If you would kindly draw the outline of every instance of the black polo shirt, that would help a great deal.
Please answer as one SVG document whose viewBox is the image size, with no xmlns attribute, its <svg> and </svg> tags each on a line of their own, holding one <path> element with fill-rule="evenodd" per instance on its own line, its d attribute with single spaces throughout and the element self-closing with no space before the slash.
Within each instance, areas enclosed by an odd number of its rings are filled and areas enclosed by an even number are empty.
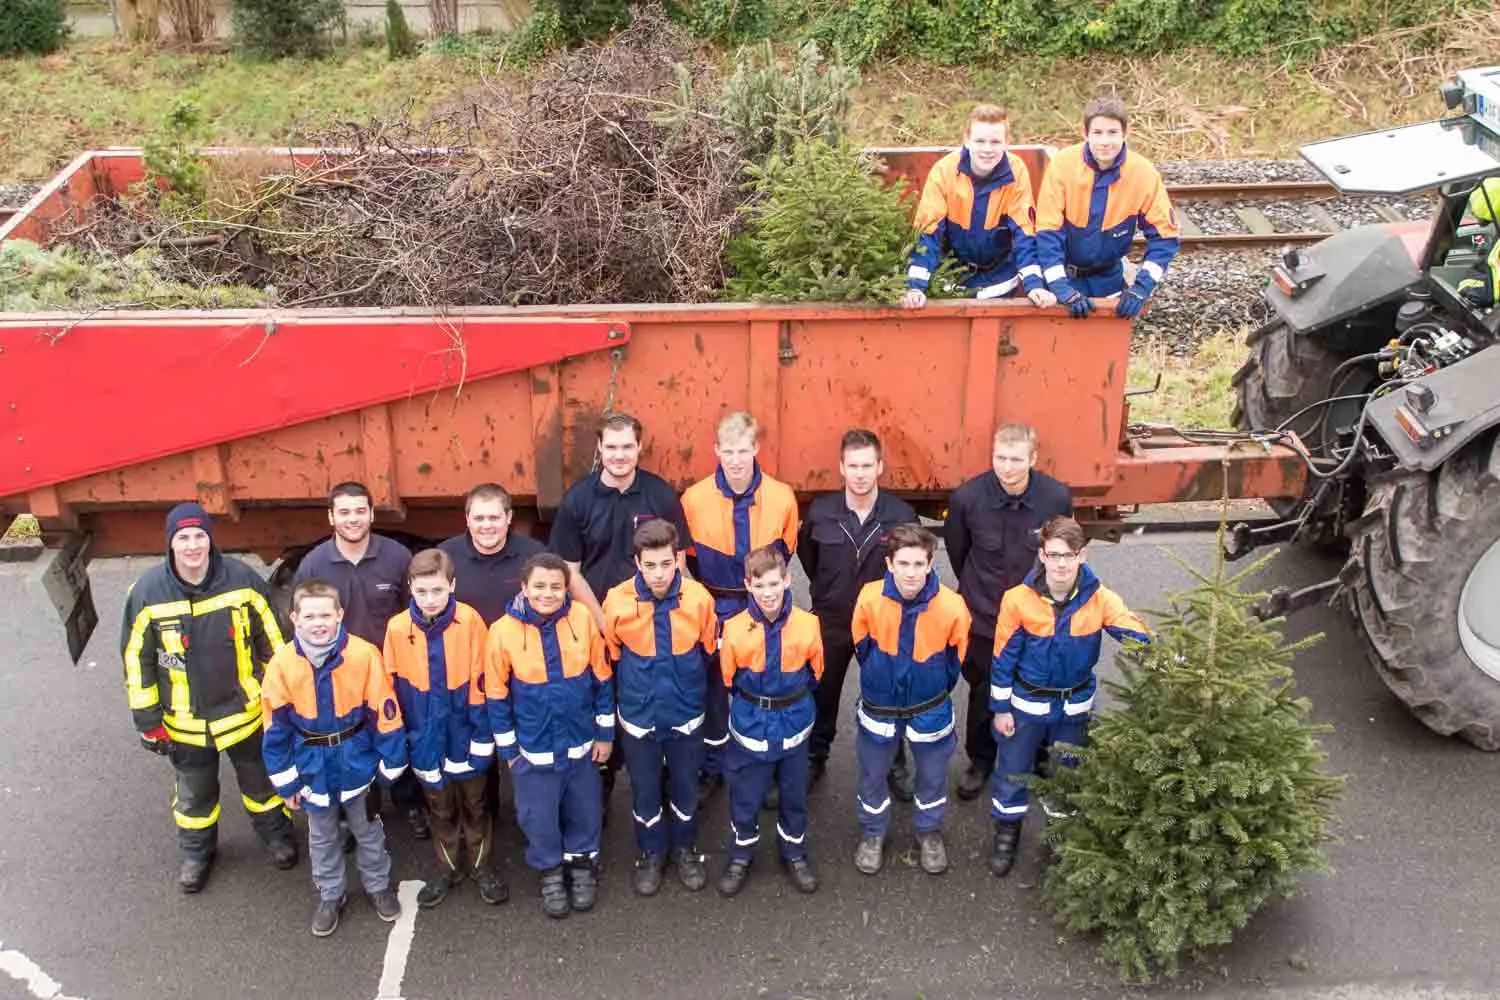
<svg viewBox="0 0 1500 1000">
<path fill-rule="evenodd" d="M 311 550 L 298 566 L 294 582 L 318 578 L 338 588 L 345 615 L 343 625 L 348 632 L 381 647 L 389 619 L 408 607 L 407 571 L 411 558 L 409 550 L 399 542 L 372 533 L 366 554 L 358 564 L 350 563 L 339 551 L 332 537 Z"/>
<path fill-rule="evenodd" d="M 904 500 L 885 491 L 878 492 L 872 509 L 863 522 L 848 506 L 843 490 L 814 497 L 800 531 L 797 554 L 810 580 L 812 609 L 826 628 L 849 634 L 858 594 L 863 585 L 882 578 L 885 572 L 885 541 L 891 529 L 897 525 L 919 523 L 916 513 Z"/>
<path fill-rule="evenodd" d="M 1037 562 L 1040 528 L 1051 516 L 1072 515 L 1071 493 L 1063 483 L 1032 469 L 1026 489 L 1019 496 L 1007 493 L 991 470 L 963 483 L 950 497 L 949 512 L 944 531 L 945 543 L 963 596 L 973 616 L 972 633 L 985 637 L 994 637 L 999 599 L 1006 590 L 1021 583 Z"/>
<path fill-rule="evenodd" d="M 634 532 L 640 523 L 653 518 L 666 518 L 677 527 L 681 546 L 686 546 L 690 537 L 678 495 L 664 479 L 639 468 L 632 483 L 624 492 L 605 485 L 597 471 L 575 483 L 563 497 L 550 533 L 549 549 L 567 561 L 579 563 L 590 587 L 601 602 L 609 589 L 635 574 L 632 544 Z"/>
<path fill-rule="evenodd" d="M 521 568 L 530 557 L 546 549 L 538 540 L 511 531 L 499 552 L 485 555 L 476 550 L 468 532 L 444 540 L 437 547 L 449 555 L 455 565 L 456 597 L 479 612 L 487 626 L 499 619 L 521 588 Z"/>
</svg>

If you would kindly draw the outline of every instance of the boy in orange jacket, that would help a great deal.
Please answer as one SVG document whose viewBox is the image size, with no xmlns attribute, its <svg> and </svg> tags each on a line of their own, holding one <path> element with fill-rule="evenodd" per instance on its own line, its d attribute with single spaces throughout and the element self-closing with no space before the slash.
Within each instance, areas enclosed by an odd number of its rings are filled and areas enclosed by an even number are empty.
<svg viewBox="0 0 1500 1000">
<path fill-rule="evenodd" d="M 437 906 L 465 877 L 459 861 L 464 843 L 469 851 L 468 866 L 483 902 L 497 906 L 508 898 L 507 886 L 490 863 L 491 819 L 485 803 L 485 777 L 494 753 L 483 693 L 483 657 L 488 631 L 480 612 L 456 599 L 454 563 L 441 549 L 426 549 L 413 557 L 408 568 L 409 609 L 389 619 L 384 644 L 384 658 L 405 722 L 410 765 L 426 797 L 440 873 L 425 884 L 416 900 L 423 909 Z"/>
<path fill-rule="evenodd" d="M 291 601 L 294 641 L 281 647 L 269 661 L 262 687 L 263 753 L 272 782 L 289 807 L 307 811 L 312 876 L 321 898 L 310 927 L 314 936 L 325 937 L 336 931 L 346 900 L 346 878 L 339 821 L 341 812 L 357 844 L 356 861 L 363 884 L 381 920 L 396 921 L 401 908 L 390 882 L 391 865 L 381 819 L 368 817 L 366 796 L 377 775 L 388 785 L 406 769 L 406 743 L 399 707 L 377 648 L 342 628 L 344 613 L 336 587 L 321 580 L 308 580 L 296 585 Z"/>
</svg>

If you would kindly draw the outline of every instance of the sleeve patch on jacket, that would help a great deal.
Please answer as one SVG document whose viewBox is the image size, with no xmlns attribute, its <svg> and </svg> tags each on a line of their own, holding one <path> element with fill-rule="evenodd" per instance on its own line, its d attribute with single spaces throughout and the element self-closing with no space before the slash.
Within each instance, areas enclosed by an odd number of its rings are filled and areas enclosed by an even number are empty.
<svg viewBox="0 0 1500 1000">
<path fill-rule="evenodd" d="M 387 698 L 384 702 L 382 712 L 386 720 L 394 720 L 397 715 L 397 706 L 394 698 Z"/>
</svg>

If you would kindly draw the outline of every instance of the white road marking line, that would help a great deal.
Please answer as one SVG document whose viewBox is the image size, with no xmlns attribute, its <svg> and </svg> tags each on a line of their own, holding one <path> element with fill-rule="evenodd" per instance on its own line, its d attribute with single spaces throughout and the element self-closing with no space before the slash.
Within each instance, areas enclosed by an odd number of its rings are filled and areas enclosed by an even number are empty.
<svg viewBox="0 0 1500 1000">
<path fill-rule="evenodd" d="M 375 1000 L 402 1000 L 402 985 L 408 958 L 414 939 L 416 918 L 418 913 L 417 896 L 424 883 L 417 880 L 405 880 L 398 885 L 398 897 L 403 911 L 393 925 L 388 937 L 382 973 Z"/>
<path fill-rule="evenodd" d="M 0 950 L 0 972 L 22 983 L 33 997 L 43 1000 L 80 1000 L 63 994 L 61 985 L 53 979 L 21 952 L 14 950 Z M 4 942 L 0 942 L 1 949 Z"/>
</svg>

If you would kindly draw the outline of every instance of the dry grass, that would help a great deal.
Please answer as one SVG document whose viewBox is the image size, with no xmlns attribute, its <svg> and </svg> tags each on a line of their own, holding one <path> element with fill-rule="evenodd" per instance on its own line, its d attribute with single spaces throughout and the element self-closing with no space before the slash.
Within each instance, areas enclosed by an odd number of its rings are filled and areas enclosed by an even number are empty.
<svg viewBox="0 0 1500 1000">
<path fill-rule="evenodd" d="M 1434 118 L 1443 112 L 1435 88 L 1456 70 L 1487 62 L 1484 53 L 1500 52 L 1500 6 L 1465 12 L 1445 24 L 1391 31 L 1326 51 L 1313 62 L 1289 65 L 1274 52 L 1258 58 L 1235 60 L 1196 50 L 1148 58 L 1096 57 L 981 67 L 949 67 L 885 64 L 868 73 L 854 114 L 857 137 L 874 145 L 923 145 L 956 141 L 969 108 L 982 98 L 1006 105 L 1022 141 L 1064 144 L 1078 141 L 1077 113 L 1086 99 L 1101 93 L 1119 92 L 1132 106 L 1137 143 L 1156 159 L 1293 157 L 1299 144 L 1320 138 Z M 1444 42 L 1435 49 L 1419 50 L 1415 43 L 1432 28 L 1441 28 Z"/>
<path fill-rule="evenodd" d="M 1201 341 L 1195 353 L 1190 358 L 1174 354 L 1163 341 L 1148 341 L 1133 347 L 1128 382 L 1133 389 L 1152 386 L 1158 371 L 1162 377 L 1161 386 L 1156 393 L 1130 398 L 1130 420 L 1138 422 L 1170 422 L 1182 427 L 1228 428 L 1234 400 L 1231 378 L 1244 359 L 1246 329 L 1225 330 Z"/>
</svg>

